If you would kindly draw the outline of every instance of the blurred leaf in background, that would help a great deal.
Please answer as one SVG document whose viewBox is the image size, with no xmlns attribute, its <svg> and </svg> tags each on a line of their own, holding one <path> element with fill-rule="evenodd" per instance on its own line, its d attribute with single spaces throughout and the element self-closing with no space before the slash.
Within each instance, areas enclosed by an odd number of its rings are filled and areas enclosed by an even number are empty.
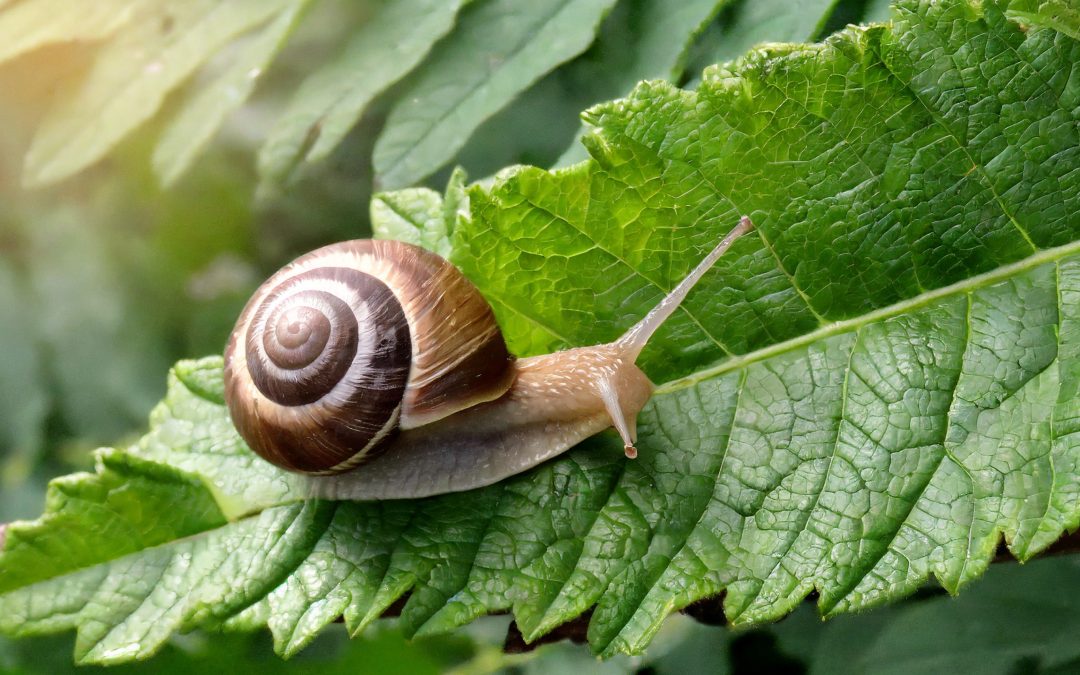
<svg viewBox="0 0 1080 675">
<path fill-rule="evenodd" d="M 86 58 L 74 63 L 30 127 L 21 179 L 29 186 L 51 185 L 87 170 L 147 123 L 155 127 L 151 165 L 160 183 L 173 186 L 219 133 L 229 136 L 229 119 L 269 77 L 260 98 L 275 101 L 274 121 L 262 123 L 250 142 L 260 145 L 258 166 L 266 196 L 298 179 L 298 170 L 329 161 L 371 110 L 384 120 L 369 151 L 380 188 L 402 187 L 430 175 L 479 138 L 482 145 L 491 142 L 491 133 L 473 134 L 487 119 L 514 108 L 514 100 L 531 100 L 564 119 L 553 120 L 565 164 L 585 156 L 561 129 L 585 106 L 626 93 L 637 80 L 662 78 L 677 82 L 713 63 L 733 58 L 759 42 L 808 41 L 842 20 L 880 20 L 886 16 L 884 3 L 874 0 L 784 2 L 733 0 L 547 0 L 521 5 L 494 0 L 464 2 L 303 0 L 243 1 L 112 0 L 96 4 L 91 15 L 70 17 L 55 0 L 21 0 L 0 9 L 0 37 L 11 36 L 0 50 L 0 64 L 26 68 L 27 56 L 64 45 L 80 45 Z M 508 144 L 529 143 L 531 135 L 503 128 Z M 314 33 L 322 38 L 304 55 Z"/>
</svg>

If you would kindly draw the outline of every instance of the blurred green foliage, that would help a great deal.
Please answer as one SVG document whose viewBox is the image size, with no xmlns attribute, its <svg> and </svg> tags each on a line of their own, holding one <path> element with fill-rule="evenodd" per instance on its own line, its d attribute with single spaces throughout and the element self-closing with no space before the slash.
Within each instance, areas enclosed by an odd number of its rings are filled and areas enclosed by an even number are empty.
<svg viewBox="0 0 1080 675">
<path fill-rule="evenodd" d="M 375 180 L 372 157 L 379 133 L 400 99 L 423 83 L 424 67 L 398 84 L 390 76 L 340 131 L 341 140 L 305 166 L 288 166 L 289 182 L 277 185 L 256 171 L 254 158 L 304 79 L 342 54 L 380 3 L 325 0 L 317 3 L 285 3 L 297 16 L 278 15 L 279 30 L 296 29 L 243 108 L 221 104 L 221 130 L 200 158 L 182 142 L 206 131 L 187 131 L 178 121 L 186 105 L 212 105 L 212 87 L 229 86 L 230 60 L 218 58 L 176 91 L 162 93 L 162 111 L 147 124 L 130 126 L 103 160 L 57 185 L 28 191 L 20 186 L 32 137 L 66 86 L 84 76 L 113 20 L 131 3 L 111 2 L 99 23 L 81 20 L 82 40 L 31 45 L 12 59 L 0 50 L 0 441 L 0 522 L 38 515 L 47 478 L 88 466 L 93 446 L 121 443 L 139 432 L 152 405 L 163 396 L 167 367 L 178 359 L 220 352 L 236 315 L 256 283 L 285 261 L 318 244 L 368 235 L 367 206 Z M 1075 584 L 1080 568 L 1072 559 L 1051 559 L 1026 566 L 1023 597 L 1014 592 L 1018 565 L 996 566 L 959 600 L 931 594 L 885 609 L 822 624 L 808 605 L 774 627 L 734 634 L 683 618 L 668 623 L 646 657 L 597 663 L 585 649 L 565 642 L 522 655 L 501 654 L 507 620 L 493 616 L 455 637 L 404 641 L 391 621 L 350 642 L 343 631 L 330 631 L 291 663 L 276 658 L 266 634 L 186 635 L 177 638 L 151 663 L 120 667 L 117 672 L 181 672 L 209 668 L 231 672 L 407 673 L 558 672 L 746 673 L 755 672 L 1080 672 Z M 480 178 L 516 161 L 548 166 L 580 159 L 578 113 L 590 104 L 622 94 L 641 77 L 667 77 L 681 84 L 694 80 L 705 65 L 734 56 L 759 41 L 814 39 L 852 22 L 885 19 L 885 3 L 878 0 L 696 3 L 699 14 L 682 16 L 678 36 L 650 33 L 661 0 L 623 0 L 603 15 L 591 47 L 537 71 L 490 114 L 475 115 L 460 151 L 443 158 Z M 71 635 L 0 643 L 0 673 L 62 673 L 71 671 Z M 253 68 L 279 46 L 270 23 L 257 21 L 265 47 L 247 45 Z M 162 159 L 164 140 L 171 134 L 176 165 Z M 440 190 L 449 168 L 428 180 Z M 31 2 L 14 0 L 5 10 Z"/>
</svg>

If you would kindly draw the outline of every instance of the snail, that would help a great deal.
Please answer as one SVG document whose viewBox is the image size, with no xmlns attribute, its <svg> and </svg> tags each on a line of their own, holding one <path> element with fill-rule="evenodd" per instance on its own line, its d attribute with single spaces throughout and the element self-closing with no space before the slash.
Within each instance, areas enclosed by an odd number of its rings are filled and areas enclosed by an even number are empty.
<svg viewBox="0 0 1080 675">
<path fill-rule="evenodd" d="M 225 400 L 237 430 L 253 451 L 273 464 L 302 476 L 301 483 L 311 497 L 359 500 L 414 498 L 481 487 L 528 469 L 613 426 L 621 437 L 627 457 L 635 457 L 636 417 L 652 394 L 653 385 L 634 362 L 651 336 L 676 309 L 696 283 L 737 238 L 753 228 L 746 216 L 658 305 L 614 342 L 516 360 L 509 352 L 488 303 L 458 269 L 438 255 L 412 245 L 388 240 L 356 240 L 333 244 L 302 256 L 269 278 L 252 296 L 238 320 L 225 352 Z"/>
</svg>

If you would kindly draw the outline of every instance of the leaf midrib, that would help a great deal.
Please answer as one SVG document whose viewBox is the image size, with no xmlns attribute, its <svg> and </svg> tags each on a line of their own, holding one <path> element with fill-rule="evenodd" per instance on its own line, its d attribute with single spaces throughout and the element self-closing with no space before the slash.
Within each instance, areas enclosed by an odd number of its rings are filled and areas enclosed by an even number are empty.
<svg viewBox="0 0 1080 675">
<path fill-rule="evenodd" d="M 1041 265 L 1059 260 L 1074 254 L 1080 254 L 1080 239 L 1061 246 L 1045 249 L 1018 261 L 912 297 L 853 318 L 833 322 L 805 334 L 724 360 L 712 366 L 660 385 L 655 391 L 656 395 L 668 394 L 766 359 L 792 351 L 832 336 L 856 330 L 867 324 L 891 318 L 926 306 L 941 299 L 963 294 L 1000 282 Z"/>
</svg>

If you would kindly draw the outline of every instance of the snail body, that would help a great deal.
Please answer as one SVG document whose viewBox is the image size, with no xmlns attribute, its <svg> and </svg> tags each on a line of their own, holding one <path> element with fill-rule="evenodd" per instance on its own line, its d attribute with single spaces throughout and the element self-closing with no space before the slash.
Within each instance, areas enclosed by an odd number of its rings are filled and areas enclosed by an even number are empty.
<svg viewBox="0 0 1080 675">
<path fill-rule="evenodd" d="M 510 356 L 488 304 L 460 271 L 435 254 L 401 242 L 360 240 L 335 244 L 303 256 L 271 277 L 252 297 L 237 323 L 225 354 L 225 399 L 238 431 L 255 453 L 285 469 L 300 473 L 311 497 L 356 500 L 414 498 L 481 487 L 531 468 L 613 425 L 620 434 L 628 457 L 636 456 L 636 417 L 652 394 L 653 385 L 634 362 L 647 341 L 733 241 L 753 227 L 745 216 L 705 259 L 645 317 L 615 342 L 520 359 Z"/>
</svg>

